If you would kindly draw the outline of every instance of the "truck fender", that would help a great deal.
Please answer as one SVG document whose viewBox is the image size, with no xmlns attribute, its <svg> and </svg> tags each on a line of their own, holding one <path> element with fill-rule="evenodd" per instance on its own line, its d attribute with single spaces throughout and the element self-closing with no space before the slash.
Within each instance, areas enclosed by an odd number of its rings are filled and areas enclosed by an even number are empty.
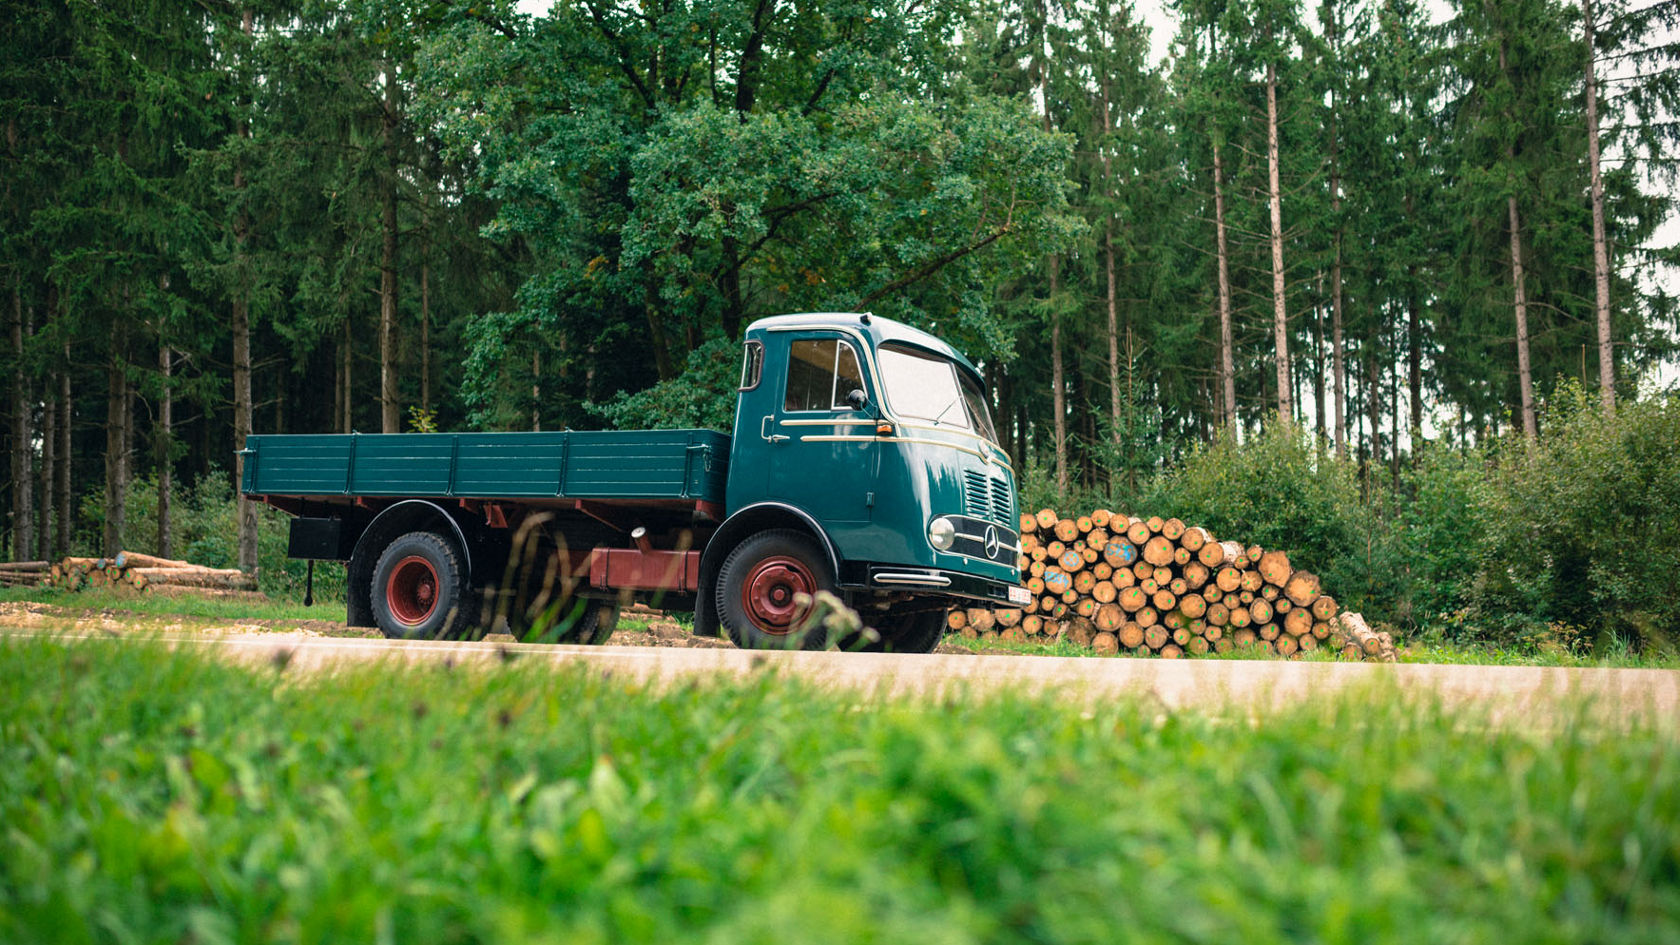
<svg viewBox="0 0 1680 945">
<path fill-rule="evenodd" d="M 464 560 L 469 584 L 474 570 L 474 549 L 456 518 L 440 505 L 424 499 L 409 499 L 397 503 L 383 510 L 370 522 L 357 539 L 347 571 L 347 617 L 349 626 L 373 626 L 374 621 L 369 583 L 372 579 L 374 566 L 381 552 L 390 542 L 403 534 L 422 528 L 436 529 L 439 520 L 445 522 Z"/>
<path fill-rule="evenodd" d="M 695 612 L 695 634 L 706 636 L 718 636 L 719 632 L 715 601 L 715 585 L 723 563 L 731 551 L 752 534 L 775 528 L 789 528 L 810 534 L 820 542 L 836 575 L 840 574 L 838 554 L 830 538 L 815 518 L 803 510 L 786 503 L 767 501 L 745 507 L 730 515 L 706 545 L 702 555 Z"/>
</svg>

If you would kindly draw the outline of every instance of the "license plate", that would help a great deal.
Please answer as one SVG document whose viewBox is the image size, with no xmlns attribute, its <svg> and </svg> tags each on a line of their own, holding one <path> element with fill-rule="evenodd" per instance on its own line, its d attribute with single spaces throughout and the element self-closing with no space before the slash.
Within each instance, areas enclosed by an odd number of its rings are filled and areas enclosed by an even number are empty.
<svg viewBox="0 0 1680 945">
<path fill-rule="evenodd" d="M 1008 600 L 1012 605 L 1025 606 L 1031 602 L 1031 596 L 1026 588 L 1018 586 L 1010 586 L 1008 589 Z"/>
</svg>

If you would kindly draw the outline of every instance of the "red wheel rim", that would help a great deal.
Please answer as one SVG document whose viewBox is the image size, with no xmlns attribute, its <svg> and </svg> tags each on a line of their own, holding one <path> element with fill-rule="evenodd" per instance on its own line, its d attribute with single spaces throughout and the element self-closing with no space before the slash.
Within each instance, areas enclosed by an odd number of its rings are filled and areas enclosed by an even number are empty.
<svg viewBox="0 0 1680 945">
<path fill-rule="evenodd" d="M 792 631 L 800 618 L 808 608 L 797 602 L 796 594 L 813 595 L 818 587 L 815 576 L 804 562 L 789 556 L 774 556 L 755 563 L 742 584 L 741 601 L 744 609 L 757 627 L 766 633 L 784 635 Z"/>
<path fill-rule="evenodd" d="M 386 601 L 393 617 L 404 625 L 415 626 L 425 622 L 435 611 L 438 600 L 439 580 L 437 572 L 431 562 L 422 556 L 411 555 L 398 562 L 389 575 L 386 588 Z"/>
</svg>

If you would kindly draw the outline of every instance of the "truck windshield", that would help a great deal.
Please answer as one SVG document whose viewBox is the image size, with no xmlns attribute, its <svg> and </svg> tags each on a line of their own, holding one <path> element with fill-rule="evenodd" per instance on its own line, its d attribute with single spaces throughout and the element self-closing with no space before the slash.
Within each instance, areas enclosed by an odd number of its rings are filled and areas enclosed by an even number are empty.
<svg viewBox="0 0 1680 945">
<path fill-rule="evenodd" d="M 927 420 L 939 425 L 974 431 L 995 444 L 996 435 L 980 385 L 948 359 L 909 347 L 888 343 L 880 348 L 881 364 L 888 401 L 893 411 L 902 417 Z"/>
</svg>

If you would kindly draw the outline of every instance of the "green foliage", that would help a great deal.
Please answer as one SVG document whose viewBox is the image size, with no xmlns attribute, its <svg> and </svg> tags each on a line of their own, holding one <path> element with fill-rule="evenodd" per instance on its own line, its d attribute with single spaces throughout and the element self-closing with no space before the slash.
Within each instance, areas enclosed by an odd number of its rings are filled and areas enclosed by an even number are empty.
<svg viewBox="0 0 1680 945">
<path fill-rule="evenodd" d="M 1517 641 L 1561 634 L 1605 646 L 1616 638 L 1641 646 L 1673 647 L 1680 642 L 1680 572 L 1672 558 L 1680 543 L 1680 401 L 1671 395 L 1624 404 L 1608 417 L 1586 392 L 1577 387 L 1563 389 L 1544 419 L 1544 435 L 1532 450 L 1516 439 L 1502 444 L 1487 490 L 1486 545 L 1474 588 L 1472 619 L 1497 638 Z"/>
<path fill-rule="evenodd" d="M 1417 464 L 1403 471 L 1401 496 L 1391 497 L 1390 508 L 1384 511 L 1394 519 L 1395 562 L 1402 588 L 1387 617 L 1404 626 L 1441 625 L 1468 603 L 1469 590 L 1484 553 L 1490 522 L 1487 461 L 1479 450 L 1467 453 L 1432 447 L 1421 452 Z"/>
<path fill-rule="evenodd" d="M 1273 426 L 1240 442 L 1227 433 L 1189 455 L 1182 465 L 1161 475 L 1134 514 L 1173 516 L 1210 530 L 1219 539 L 1287 550 L 1294 567 L 1317 573 L 1330 593 L 1353 608 L 1394 599 L 1395 586 L 1381 524 L 1372 507 L 1362 497 L 1355 464 L 1339 460 L 1304 430 L 1288 426 Z"/>
<path fill-rule="evenodd" d="M 741 368 L 741 347 L 729 339 L 715 338 L 689 354 L 682 374 L 635 393 L 623 394 L 607 404 L 594 407 L 611 427 L 621 429 L 698 428 L 732 432 Z"/>
<path fill-rule="evenodd" d="M 246 671 L 163 648 L 0 641 L 0 787 L 0 940 L 271 941 L 811 942 L 1299 942 L 1535 941 L 1654 942 L 1680 938 L 1680 748 L 1668 734 L 1634 730 L 1607 737 L 1564 709 L 1543 736 L 1501 731 L 1386 690 L 1343 696 L 1248 725 L 1140 701 L 1098 703 L 1080 713 L 1053 697 L 1009 694 L 953 699 L 862 700 L 761 674 L 744 681 L 703 680 L 660 688 L 546 667 L 351 669 L 317 681 L 278 667 Z"/>
</svg>

